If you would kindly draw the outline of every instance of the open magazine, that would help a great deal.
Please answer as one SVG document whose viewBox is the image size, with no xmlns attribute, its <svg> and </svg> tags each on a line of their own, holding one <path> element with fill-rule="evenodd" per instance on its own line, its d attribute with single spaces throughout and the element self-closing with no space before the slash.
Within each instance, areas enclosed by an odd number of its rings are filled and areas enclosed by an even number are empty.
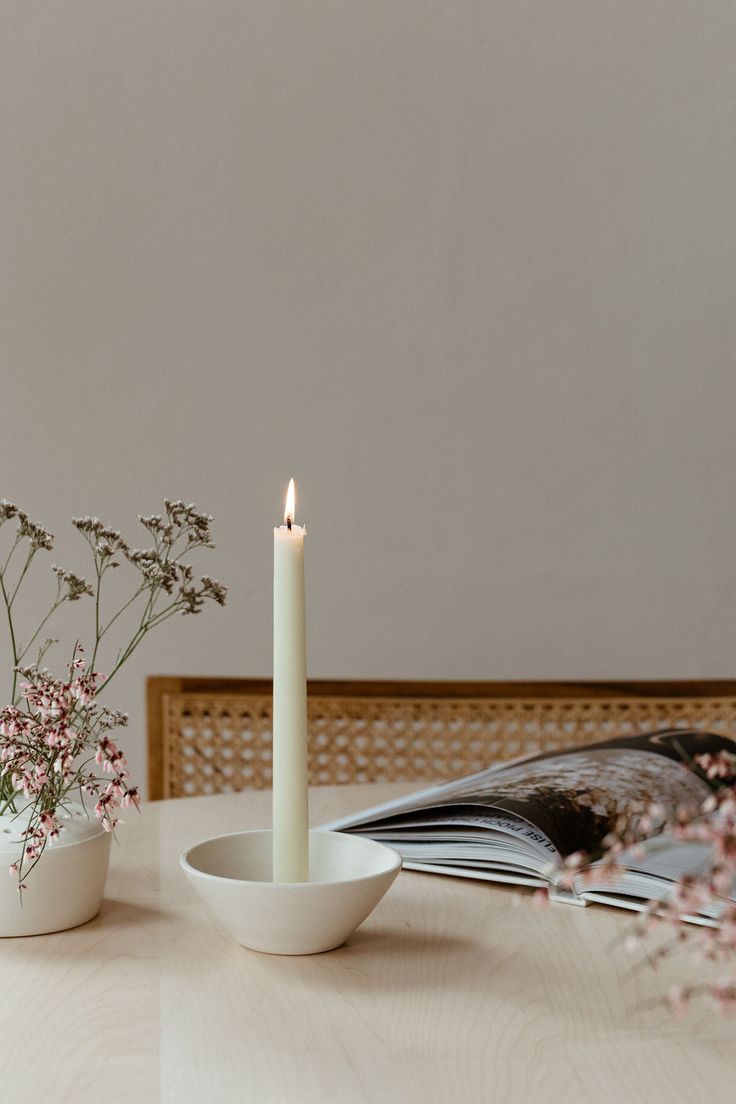
<svg viewBox="0 0 736 1104">
<path fill-rule="evenodd" d="M 559 861 L 572 852 L 597 853 L 621 814 L 656 802 L 670 814 L 683 807 L 696 814 L 710 791 L 706 781 L 689 765 L 697 755 L 736 749 L 732 739 L 697 731 L 672 729 L 641 735 L 616 738 L 567 750 L 539 754 L 496 765 L 458 780 L 447 782 L 324 825 L 325 829 L 349 831 L 388 843 L 403 855 L 404 868 L 532 886 L 548 886 L 553 897 L 579 904 L 595 901 L 640 910 L 651 900 L 666 900 L 679 876 L 704 872 L 710 860 L 710 844 L 680 841 L 664 834 L 654 836 L 622 860 L 628 870 L 614 881 L 587 885 L 578 877 L 572 890 L 555 886 Z M 688 917 L 695 922 L 712 923 L 718 918 L 714 913 Z"/>
</svg>

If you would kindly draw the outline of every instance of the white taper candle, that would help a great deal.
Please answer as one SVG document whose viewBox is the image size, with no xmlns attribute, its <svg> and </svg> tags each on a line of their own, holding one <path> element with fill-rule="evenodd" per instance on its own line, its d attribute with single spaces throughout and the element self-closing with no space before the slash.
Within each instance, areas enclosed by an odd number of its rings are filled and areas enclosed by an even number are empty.
<svg viewBox="0 0 736 1104">
<path fill-rule="evenodd" d="M 306 639 L 304 573 L 304 542 L 305 528 L 294 524 L 294 479 L 289 484 L 284 525 L 274 529 L 274 644 L 273 677 L 273 881 L 296 882 L 309 880 L 306 672 Z"/>
</svg>

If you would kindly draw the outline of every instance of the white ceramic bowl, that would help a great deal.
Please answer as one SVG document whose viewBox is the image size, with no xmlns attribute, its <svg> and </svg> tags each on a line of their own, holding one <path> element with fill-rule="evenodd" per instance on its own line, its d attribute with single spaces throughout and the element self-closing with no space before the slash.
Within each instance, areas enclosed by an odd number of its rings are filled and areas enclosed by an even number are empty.
<svg viewBox="0 0 736 1104">
<path fill-rule="evenodd" d="M 402 859 L 396 851 L 375 841 L 343 833 L 315 830 L 310 832 L 310 882 L 272 883 L 272 831 L 259 830 L 221 836 L 199 843 L 181 855 L 181 867 L 206 905 L 239 943 L 251 949 L 274 954 L 297 955 L 327 951 L 341 945 L 378 904 L 398 874 Z"/>
</svg>

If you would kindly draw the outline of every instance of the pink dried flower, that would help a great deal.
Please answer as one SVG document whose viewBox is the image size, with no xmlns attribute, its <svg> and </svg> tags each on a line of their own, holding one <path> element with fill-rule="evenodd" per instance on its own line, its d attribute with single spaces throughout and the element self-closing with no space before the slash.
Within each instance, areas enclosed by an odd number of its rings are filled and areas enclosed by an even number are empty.
<svg viewBox="0 0 736 1104">
<path fill-rule="evenodd" d="M 736 980 L 732 977 L 728 977 L 716 982 L 712 987 L 712 993 L 722 1013 L 729 1015 L 736 1014 Z"/>
<path fill-rule="evenodd" d="M 124 809 L 133 806 L 139 810 L 141 801 L 137 787 L 130 787 L 124 794 L 122 798 L 121 804 Z"/>
<path fill-rule="evenodd" d="M 683 986 L 672 986 L 667 995 L 670 1006 L 676 1018 L 683 1019 L 687 1014 L 689 1003 L 689 991 Z"/>
<path fill-rule="evenodd" d="M 549 904 L 549 894 L 546 887 L 540 887 L 535 890 L 532 896 L 532 906 L 540 910 L 543 910 L 547 908 Z"/>
</svg>

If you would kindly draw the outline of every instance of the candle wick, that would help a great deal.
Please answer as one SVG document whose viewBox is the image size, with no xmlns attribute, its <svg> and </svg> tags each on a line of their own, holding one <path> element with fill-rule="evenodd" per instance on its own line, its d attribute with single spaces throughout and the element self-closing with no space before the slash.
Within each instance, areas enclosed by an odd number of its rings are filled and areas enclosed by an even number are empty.
<svg viewBox="0 0 736 1104">
<path fill-rule="evenodd" d="M 286 524 L 287 522 L 287 528 L 290 532 L 292 529 L 292 519 L 291 515 L 287 515 Z"/>
</svg>

